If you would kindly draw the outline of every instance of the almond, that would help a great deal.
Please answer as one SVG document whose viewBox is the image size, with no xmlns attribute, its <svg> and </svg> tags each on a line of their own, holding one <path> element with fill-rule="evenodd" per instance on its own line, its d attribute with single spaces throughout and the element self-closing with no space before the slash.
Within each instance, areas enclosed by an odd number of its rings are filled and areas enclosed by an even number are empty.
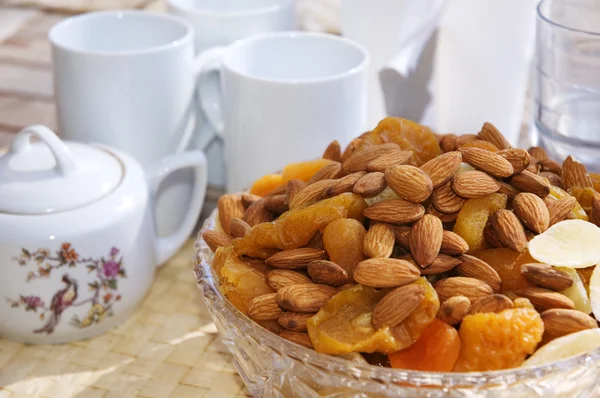
<svg viewBox="0 0 600 398">
<path fill-rule="evenodd" d="M 547 205 L 549 216 L 549 226 L 553 225 L 567 218 L 577 203 L 575 198 L 571 196 L 567 196 L 560 199 L 547 203 Z"/>
<path fill-rule="evenodd" d="M 406 165 L 398 165 L 387 169 L 385 172 L 385 181 L 390 188 L 402 198 L 414 203 L 419 203 L 424 201 L 431 195 L 433 188 L 431 178 L 422 170 L 414 166 Z"/>
<path fill-rule="evenodd" d="M 600 193 L 596 192 L 595 192 L 592 199 L 592 214 L 591 212 L 592 217 L 591 218 L 596 225 L 600 226 Z"/>
<path fill-rule="evenodd" d="M 514 171 L 512 164 L 505 158 L 493 152 L 478 148 L 472 147 L 460 149 L 463 161 L 480 170 L 494 177 L 501 178 L 505 178 L 513 175 Z"/>
<path fill-rule="evenodd" d="M 274 320 L 278 320 L 283 313 L 283 312 L 278 305 L 276 299 L 276 293 L 271 293 L 269 294 L 265 294 L 254 298 L 249 302 L 248 307 L 248 316 L 252 319 L 258 321 Z"/>
<path fill-rule="evenodd" d="M 287 340 L 307 348 L 313 349 L 312 343 L 307 333 L 296 332 L 284 330 L 279 333 L 279 336 Z"/>
<path fill-rule="evenodd" d="M 437 317 L 443 321 L 451 325 L 455 325 L 459 324 L 462 320 L 468 313 L 470 309 L 471 304 L 469 299 L 464 296 L 453 296 L 448 299 L 441 304 L 438 312 Z"/>
<path fill-rule="evenodd" d="M 451 213 L 444 213 L 437 210 L 431 202 L 426 209 L 426 214 L 430 214 L 435 216 L 439 218 L 442 222 L 443 223 L 454 223 L 457 219 L 460 212 L 460 211 L 455 212 Z"/>
<path fill-rule="evenodd" d="M 443 233 L 442 242 L 440 252 L 449 255 L 457 255 L 466 253 L 469 249 L 468 243 L 459 235 L 451 231 L 444 230 Z"/>
<path fill-rule="evenodd" d="M 494 268 L 484 261 L 476 257 L 467 254 L 463 254 L 458 257 L 461 262 L 457 269 L 461 276 L 473 278 L 483 281 L 493 289 L 496 292 L 500 291 L 502 284 L 500 277 Z"/>
<path fill-rule="evenodd" d="M 521 272 L 528 280 L 536 285 L 556 291 L 561 291 L 570 287 L 573 283 L 573 279 L 566 273 L 556 269 L 548 264 L 536 263 L 529 263 L 521 265 Z"/>
<path fill-rule="evenodd" d="M 333 162 L 333 163 L 326 165 L 319 170 L 309 179 L 308 184 L 309 185 L 315 182 L 327 179 L 335 179 L 339 178 L 342 174 L 342 168 L 341 163 L 337 162 Z"/>
<path fill-rule="evenodd" d="M 309 263 L 307 269 L 309 275 L 313 282 L 320 284 L 324 284 L 334 286 L 342 285 L 348 282 L 348 275 L 342 267 L 328 260 L 316 260 Z"/>
<path fill-rule="evenodd" d="M 518 252 L 524 251 L 527 246 L 527 241 L 525 232 L 521 223 L 515 214 L 509 210 L 501 209 L 494 213 L 491 217 L 492 226 L 499 241 L 506 247 Z"/>
<path fill-rule="evenodd" d="M 499 180 L 500 188 L 498 191 L 498 193 L 506 194 L 509 199 L 512 199 L 521 192 L 509 184 L 505 182 Z"/>
<path fill-rule="evenodd" d="M 456 149 L 457 136 L 454 134 L 446 134 L 441 137 L 439 144 L 443 152 L 445 153 L 453 151 Z"/>
<path fill-rule="evenodd" d="M 283 288 L 288 286 L 300 284 L 307 284 L 312 283 L 311 279 L 305 275 L 299 272 L 285 269 L 275 269 L 268 272 L 266 277 L 267 283 L 273 290 L 278 291 Z"/>
<path fill-rule="evenodd" d="M 204 240 L 211 250 L 211 251 L 216 252 L 217 248 L 222 247 L 230 246 L 233 242 L 232 238 L 227 234 L 223 232 L 212 230 L 206 230 L 202 236 Z"/>
<path fill-rule="evenodd" d="M 473 134 L 463 134 L 459 136 L 458 136 L 456 140 L 456 147 L 458 148 L 462 147 L 466 143 L 474 141 L 478 139 L 477 135 Z"/>
<path fill-rule="evenodd" d="M 453 269 L 460 264 L 460 259 L 443 254 L 439 254 L 430 266 L 424 269 L 421 269 L 421 275 L 434 275 L 442 273 L 449 271 Z"/>
<path fill-rule="evenodd" d="M 523 149 L 519 148 L 509 148 L 497 152 L 497 155 L 501 156 L 511 163 L 513 170 L 513 174 L 517 174 L 526 169 L 530 165 L 531 161 L 531 157 L 529 153 Z"/>
<path fill-rule="evenodd" d="M 432 215 L 426 214 L 412 226 L 409 241 L 411 254 L 416 263 L 422 268 L 426 268 L 427 266 L 431 265 L 438 255 L 441 247 L 443 236 L 443 226 L 440 219 Z"/>
<path fill-rule="evenodd" d="M 396 243 L 402 248 L 406 250 L 410 250 L 409 236 L 410 236 L 411 227 L 405 226 L 394 226 L 393 229 L 394 234 Z"/>
<path fill-rule="evenodd" d="M 341 146 L 338 140 L 333 140 L 327 147 L 323 154 L 322 158 L 325 159 L 332 160 L 337 162 L 341 162 Z"/>
<path fill-rule="evenodd" d="M 550 172 L 560 177 L 562 174 L 562 165 L 559 163 L 555 161 L 550 159 L 545 159 L 547 160 L 539 160 L 539 163 L 541 167 L 541 171 L 544 172 Z"/>
<path fill-rule="evenodd" d="M 472 302 L 473 302 L 483 297 L 491 295 L 494 293 L 491 287 L 484 282 L 474 278 L 464 277 L 451 277 L 440 280 L 433 285 L 438 294 L 440 302 L 442 303 L 451 297 L 461 295 L 467 297 Z"/>
<path fill-rule="evenodd" d="M 452 190 L 459 196 L 465 198 L 479 198 L 487 196 L 498 191 L 500 187 L 498 181 L 482 171 L 467 171 L 455 175 L 452 180 Z"/>
<path fill-rule="evenodd" d="M 541 312 L 550 309 L 558 308 L 569 309 L 574 309 L 574 304 L 571 299 L 560 293 L 548 289 L 536 287 L 527 287 L 516 292 L 517 295 L 529 299 L 536 309 Z"/>
<path fill-rule="evenodd" d="M 372 220 L 394 224 L 407 224 L 420 219 L 426 211 L 422 205 L 413 203 L 400 199 L 392 199 L 379 202 L 370 206 L 363 212 L 364 216 L 369 218 Z"/>
<path fill-rule="evenodd" d="M 578 186 L 583 188 L 588 187 L 593 188 L 593 182 L 587 171 L 586 167 L 581 163 L 572 158 L 572 156 L 568 156 L 564 161 L 562 167 L 562 184 L 564 189 L 566 190 L 573 187 Z"/>
<path fill-rule="evenodd" d="M 310 262 L 324 258 L 324 251 L 319 249 L 309 248 L 299 248 L 295 249 L 290 249 L 281 251 L 271 256 L 264 261 L 272 267 L 284 269 L 294 269 L 305 268 Z"/>
<path fill-rule="evenodd" d="M 500 248 L 504 246 L 503 245 L 498 238 L 495 232 L 494 231 L 491 223 L 487 223 L 485 227 L 484 226 L 483 234 L 484 240 L 491 246 L 496 248 Z"/>
<path fill-rule="evenodd" d="M 384 179 L 384 173 L 380 172 L 372 172 L 366 174 L 358 180 L 355 184 L 353 188 L 353 192 L 361 195 L 365 197 L 369 197 L 377 195 L 380 192 L 387 186 Z"/>
<path fill-rule="evenodd" d="M 393 251 L 395 242 L 395 237 L 394 232 L 391 226 L 383 223 L 376 223 L 378 224 L 371 225 L 363 240 L 363 251 L 366 256 L 373 258 L 386 258 L 390 257 Z"/>
<path fill-rule="evenodd" d="M 518 174 L 517 174 L 511 178 L 510 183 L 513 187 L 520 191 L 525 192 L 530 192 L 542 198 L 546 197 L 550 192 L 550 186 L 548 182 L 542 177 L 538 175 L 534 174 L 527 170 L 525 170 Z"/>
<path fill-rule="evenodd" d="M 538 161 L 547 160 L 548 156 L 547 152 L 543 148 L 539 147 L 530 147 L 528 151 L 530 155 Z"/>
<path fill-rule="evenodd" d="M 500 132 L 493 124 L 486 122 L 482 127 L 480 133 L 479 131 L 478 137 L 491 143 L 501 150 L 511 148 L 510 144 Z"/>
<path fill-rule="evenodd" d="M 319 201 L 328 197 L 329 192 L 328 191 L 333 184 L 336 180 L 328 179 L 315 182 L 307 186 L 297 193 L 289 204 L 290 209 L 296 208 L 304 204 L 310 204 Z"/>
<path fill-rule="evenodd" d="M 314 313 L 303 313 L 289 312 L 285 312 L 279 317 L 278 322 L 282 327 L 288 330 L 296 332 L 307 332 L 307 319 L 315 315 Z"/>
<path fill-rule="evenodd" d="M 363 285 L 371 287 L 379 288 L 396 287 L 405 285 L 413 282 L 419 278 L 420 274 L 419 269 L 409 262 L 401 259 L 383 258 L 375 258 L 362 261 L 357 264 L 354 270 L 353 275 L 355 281 Z"/>
<path fill-rule="evenodd" d="M 541 170 L 541 165 L 538 163 L 534 163 L 532 162 L 525 170 L 530 172 L 535 175 L 539 174 Z"/>
<path fill-rule="evenodd" d="M 243 237 L 250 231 L 251 227 L 244 221 L 240 218 L 232 218 L 230 222 L 230 227 L 231 235 L 235 238 L 239 238 Z"/>
<path fill-rule="evenodd" d="M 328 196 L 336 196 L 342 193 L 352 192 L 355 185 L 366 173 L 364 170 L 359 172 L 353 173 L 343 177 L 333 182 L 331 186 L 328 191 Z"/>
<path fill-rule="evenodd" d="M 273 213 L 279 215 L 289 210 L 287 199 L 287 194 L 280 194 L 276 195 L 269 196 L 264 198 L 263 204 L 264 208 Z"/>
<path fill-rule="evenodd" d="M 315 313 L 323 306 L 337 293 L 337 289 L 328 285 L 316 284 L 299 284 L 285 287 L 279 290 L 276 294 L 276 300 L 279 306 L 284 309 L 290 311 L 304 313 Z"/>
<path fill-rule="evenodd" d="M 367 164 L 367 171 L 372 172 L 384 172 L 389 168 L 393 166 L 398 165 L 407 164 L 411 162 L 413 157 L 412 151 L 404 151 L 401 150 L 397 151 L 393 151 L 379 157 L 373 160 Z"/>
<path fill-rule="evenodd" d="M 550 309 L 545 311 L 540 315 L 544 323 L 544 333 L 555 338 L 583 330 L 590 329 L 598 327 L 597 322 L 594 318 L 580 311 L 571 309 Z"/>
<path fill-rule="evenodd" d="M 245 192 L 241 194 L 242 203 L 246 208 L 255 202 L 262 199 L 263 198 L 259 196 Z"/>
<path fill-rule="evenodd" d="M 264 206 L 264 199 L 260 199 L 249 206 L 246 210 L 243 216 L 243 220 L 247 223 L 252 227 L 261 223 L 265 222 L 269 222 L 273 221 L 274 217 L 273 213 L 269 212 Z"/>
<path fill-rule="evenodd" d="M 287 189 L 287 185 L 285 184 L 281 184 L 273 189 L 267 194 L 264 196 L 267 197 L 272 195 L 276 195 L 283 194 L 285 193 Z"/>
<path fill-rule="evenodd" d="M 462 154 L 458 151 L 452 151 L 454 152 L 449 152 L 431 159 L 420 167 L 424 172 L 428 174 L 431 179 L 434 189 L 450 181 L 454 175 L 458 172 L 462 161 Z"/>
<path fill-rule="evenodd" d="M 359 171 L 366 171 L 369 163 L 375 159 L 393 152 L 397 152 L 401 150 L 397 144 L 393 143 L 384 144 L 368 147 L 364 147 L 355 152 L 347 159 L 343 163 L 343 168 L 345 172 L 352 173 Z"/>
<path fill-rule="evenodd" d="M 537 233 L 543 233 L 549 226 L 550 218 L 547 206 L 541 198 L 531 193 L 520 193 L 513 199 L 513 208 L 514 212 L 521 220 L 525 226 Z"/>
<path fill-rule="evenodd" d="M 289 208 L 289 203 L 291 203 L 295 196 L 303 189 L 308 185 L 305 181 L 295 179 L 293 180 L 288 181 L 286 189 L 286 194 L 288 206 Z"/>
<path fill-rule="evenodd" d="M 350 142 L 350 144 L 346 147 L 341 156 L 341 160 L 342 164 L 352 156 L 363 144 L 363 139 L 359 137 L 360 138 L 356 138 Z"/>
<path fill-rule="evenodd" d="M 562 188 L 562 181 L 560 175 L 556 174 L 552 172 L 541 172 L 539 175 L 542 177 L 546 178 L 550 184 L 551 185 L 556 186 L 560 188 Z"/>
<path fill-rule="evenodd" d="M 467 200 L 457 195 L 453 190 L 450 181 L 437 188 L 433 191 L 432 198 L 432 205 L 440 212 L 449 214 L 456 213 L 463 207 Z"/>
<path fill-rule="evenodd" d="M 375 307 L 373 311 L 372 322 L 375 329 L 377 330 L 384 327 L 393 327 L 404 321 L 419 305 L 425 297 L 425 287 L 421 285 L 413 284 L 396 288 L 384 296 Z"/>
<path fill-rule="evenodd" d="M 227 234 L 231 234 L 230 227 L 230 223 L 232 218 L 243 218 L 245 210 L 243 205 L 242 200 L 238 195 L 232 194 L 221 195 L 217 203 L 219 219 L 221 226 Z"/>
<path fill-rule="evenodd" d="M 506 309 L 510 309 L 514 307 L 512 300 L 508 297 L 502 294 L 495 294 L 488 296 L 484 297 L 472 303 L 469 314 L 486 313 L 492 312 L 497 313 L 502 311 Z"/>
</svg>

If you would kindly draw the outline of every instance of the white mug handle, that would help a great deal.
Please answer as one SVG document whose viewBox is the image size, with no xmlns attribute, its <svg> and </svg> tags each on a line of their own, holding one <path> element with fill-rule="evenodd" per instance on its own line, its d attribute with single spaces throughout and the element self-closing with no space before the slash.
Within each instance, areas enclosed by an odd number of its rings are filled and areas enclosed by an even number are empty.
<svg viewBox="0 0 600 398">
<path fill-rule="evenodd" d="M 222 95 L 220 91 L 215 95 L 210 95 L 204 84 L 207 76 L 212 73 L 220 73 L 222 61 L 222 57 L 228 47 L 225 46 L 216 46 L 199 53 L 195 61 L 195 72 L 197 76 L 197 81 L 199 96 L 198 101 L 203 114 L 210 124 L 213 130 L 219 137 L 223 137 L 224 124 L 222 112 Z M 205 148 L 212 138 L 208 134 L 197 147 L 205 149 Z"/>
<path fill-rule="evenodd" d="M 169 259 L 185 242 L 191 234 L 198 220 L 205 196 L 207 183 L 207 172 L 206 159 L 202 151 L 186 151 L 181 153 L 173 155 L 163 158 L 152 166 L 148 168 L 147 174 L 147 178 L 150 190 L 152 202 L 152 206 L 155 206 L 155 200 L 159 186 L 164 179 L 176 170 L 190 168 L 194 168 L 194 191 L 192 195 L 191 201 L 182 223 L 178 229 L 169 236 L 156 238 L 156 244 L 157 266 L 161 265 Z M 151 213 L 155 215 L 155 208 Z"/>
</svg>

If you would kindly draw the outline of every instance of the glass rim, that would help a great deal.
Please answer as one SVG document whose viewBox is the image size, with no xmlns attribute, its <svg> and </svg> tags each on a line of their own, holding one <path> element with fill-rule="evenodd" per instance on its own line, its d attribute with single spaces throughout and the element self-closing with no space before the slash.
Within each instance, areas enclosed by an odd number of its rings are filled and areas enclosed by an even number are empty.
<svg viewBox="0 0 600 398">
<path fill-rule="evenodd" d="M 539 20 L 546 22 L 548 24 L 556 27 L 570 32 L 574 32 L 588 35 L 593 36 L 600 36 L 600 30 L 596 32 L 580 29 L 570 26 L 565 25 L 557 22 L 551 19 L 545 15 L 542 9 L 546 4 L 557 0 L 541 0 L 536 7 L 536 14 Z"/>
<path fill-rule="evenodd" d="M 542 365 L 501 370 L 476 372 L 430 372 L 378 367 L 374 365 L 357 363 L 341 358 L 317 352 L 284 339 L 257 324 L 236 308 L 221 292 L 218 284 L 212 276 L 212 252 L 202 237 L 204 232 L 215 228 L 219 209 L 215 209 L 202 225 L 195 242 L 194 271 L 198 285 L 206 302 L 217 301 L 224 310 L 216 309 L 234 320 L 238 327 L 242 327 L 250 333 L 260 342 L 276 349 L 285 351 L 289 356 L 295 357 L 307 364 L 341 373 L 348 372 L 350 367 L 360 372 L 360 378 L 371 379 L 375 381 L 385 380 L 395 382 L 407 383 L 416 388 L 430 387 L 435 388 L 442 387 L 471 388 L 485 386 L 491 388 L 500 385 L 509 385 L 533 379 L 560 374 L 580 366 L 586 367 L 592 366 L 600 360 L 600 348 L 584 353 Z"/>
</svg>

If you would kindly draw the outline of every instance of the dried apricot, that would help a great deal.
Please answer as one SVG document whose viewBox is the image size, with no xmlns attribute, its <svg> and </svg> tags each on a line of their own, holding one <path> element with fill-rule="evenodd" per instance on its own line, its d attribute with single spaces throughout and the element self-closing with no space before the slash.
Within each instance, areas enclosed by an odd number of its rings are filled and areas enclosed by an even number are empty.
<svg viewBox="0 0 600 398">
<path fill-rule="evenodd" d="M 282 182 L 285 183 L 291 180 L 296 180 L 308 181 L 312 177 L 320 170 L 324 167 L 334 162 L 332 160 L 324 159 L 317 159 L 315 160 L 307 161 L 296 163 L 289 164 L 284 167 L 282 174 Z"/>
<path fill-rule="evenodd" d="M 435 318 L 424 330 L 422 334 L 416 342 L 406 349 L 389 354 L 390 365 L 394 368 L 425 371 L 451 372 L 459 355 L 460 347 L 460 339 L 457 330 L 443 321 Z"/>
<path fill-rule="evenodd" d="M 281 215 L 277 220 L 256 225 L 242 238 L 234 240 L 234 250 L 241 255 L 245 254 L 253 257 L 263 249 L 268 248 L 289 249 L 298 248 L 307 244 L 317 231 L 322 231 L 331 221 L 341 218 L 362 218 L 362 213 L 367 205 L 361 196 L 351 193 L 344 193 L 332 198 L 326 199 L 309 206 L 292 210 Z"/>
<path fill-rule="evenodd" d="M 483 231 L 487 222 L 489 217 L 495 212 L 506 207 L 507 199 L 507 195 L 495 193 L 482 198 L 469 199 L 460 211 L 457 218 L 453 231 L 462 237 L 468 244 L 471 252 L 477 251 L 486 248 L 487 244 L 483 236 Z"/>
<path fill-rule="evenodd" d="M 589 175 L 592 180 L 594 188 L 596 191 L 600 192 L 600 174 L 598 173 L 589 173 Z"/>
<path fill-rule="evenodd" d="M 501 293 L 505 294 L 514 292 L 521 289 L 534 286 L 530 281 L 525 278 L 521 272 L 521 265 L 528 263 L 534 263 L 537 261 L 531 257 L 527 251 L 520 253 L 514 251 L 508 248 L 497 248 L 480 251 L 473 253 L 474 256 L 484 261 L 496 270 L 502 281 Z"/>
<path fill-rule="evenodd" d="M 520 366 L 528 355 L 533 353 L 542 338 L 544 327 L 540 314 L 533 309 L 523 308 L 514 308 L 495 313 L 479 313 L 472 315 L 467 315 L 462 321 L 459 331 L 461 342 L 460 354 L 453 371 L 484 371 L 514 368 Z"/>
<path fill-rule="evenodd" d="M 589 217 L 591 215 L 592 205 L 592 199 L 596 191 L 592 188 L 586 187 L 588 188 L 584 188 L 577 186 L 570 188 L 568 192 L 575 197 L 577 201 Z"/>
<path fill-rule="evenodd" d="M 323 245 L 331 261 L 341 266 L 346 272 L 351 279 L 352 273 L 356 264 L 365 258 L 362 248 L 366 231 L 363 225 L 355 219 L 342 218 L 335 220 L 328 224 L 323 233 Z"/>
<path fill-rule="evenodd" d="M 587 214 L 580 204 L 577 201 L 571 213 L 571 218 L 581 219 L 589 222 L 589 218 Z M 549 196 L 556 199 L 560 199 L 564 197 L 571 196 L 568 192 L 560 188 L 555 186 L 551 186 L 550 192 Z"/>
<path fill-rule="evenodd" d="M 249 193 L 260 196 L 265 196 L 275 189 L 283 184 L 282 176 L 279 174 L 267 174 L 262 177 L 254 182 Z"/>
<path fill-rule="evenodd" d="M 436 137 L 430 128 L 409 120 L 395 117 L 388 117 L 379 122 L 375 129 L 361 136 L 362 140 L 359 147 L 377 145 L 390 142 L 396 143 L 402 150 L 411 150 L 417 166 L 419 166 L 442 153 Z"/>
</svg>

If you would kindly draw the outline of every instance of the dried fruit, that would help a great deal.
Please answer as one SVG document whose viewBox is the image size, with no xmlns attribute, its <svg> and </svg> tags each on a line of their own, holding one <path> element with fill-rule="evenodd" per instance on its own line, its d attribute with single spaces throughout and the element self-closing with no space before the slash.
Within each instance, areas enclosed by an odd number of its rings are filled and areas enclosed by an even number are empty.
<svg viewBox="0 0 600 398">
<path fill-rule="evenodd" d="M 551 309 L 543 312 L 541 316 L 544 323 L 544 332 L 554 338 L 563 336 L 569 334 L 578 332 L 582 330 L 597 328 L 598 327 L 597 322 L 594 318 L 577 310 L 567 309 Z"/>
<path fill-rule="evenodd" d="M 573 283 L 573 279 L 566 273 L 556 269 L 547 264 L 533 263 L 529 263 L 521 265 L 521 271 L 526 278 L 538 286 L 557 291 L 560 291 L 569 288 Z"/>
<path fill-rule="evenodd" d="M 325 229 L 323 235 L 323 244 L 330 260 L 343 268 L 350 279 L 352 278 L 354 267 L 365 258 L 363 251 L 363 243 L 366 232 L 362 224 L 356 220 L 343 218 L 329 223 Z"/>
<path fill-rule="evenodd" d="M 471 304 L 470 300 L 464 296 L 453 296 L 448 299 L 441 304 L 437 317 L 443 321 L 451 325 L 455 325 L 459 324 L 462 320 L 469 312 Z"/>
<path fill-rule="evenodd" d="M 529 193 L 519 193 L 513 200 L 513 208 L 516 215 L 520 218 L 524 225 L 535 232 L 540 233 L 544 232 L 548 228 L 550 221 L 550 217 L 548 209 L 543 200 L 536 195 Z"/>
<path fill-rule="evenodd" d="M 413 224 L 409 238 L 409 243 L 412 256 L 415 261 L 421 268 L 425 268 L 433 263 L 439 253 L 441 247 L 443 236 L 443 225 L 439 218 L 427 214 Z"/>
<path fill-rule="evenodd" d="M 556 267 L 557 270 L 567 275 L 573 282 L 571 286 L 559 292 L 573 301 L 576 310 L 588 314 L 592 313 L 592 309 L 588 293 L 578 270 L 566 267 Z"/>
<path fill-rule="evenodd" d="M 459 354 L 461 341 L 456 330 L 443 321 L 435 318 L 425 329 L 417 341 L 408 348 L 388 355 L 390 363 L 393 368 L 423 371 L 448 372 L 452 371 Z"/>
<path fill-rule="evenodd" d="M 268 195 L 272 191 L 276 188 L 280 186 L 284 183 L 281 174 L 268 174 L 255 181 L 250 189 L 250 193 L 256 195 L 263 197 Z"/>
<path fill-rule="evenodd" d="M 600 318 L 600 267 L 596 266 L 594 270 L 590 279 L 589 285 L 591 306 L 594 315 L 596 319 Z"/>
<path fill-rule="evenodd" d="M 378 223 L 371 226 L 365 236 L 363 243 L 363 250 L 366 256 L 373 258 L 386 258 L 390 257 L 394 249 L 395 239 L 394 232 L 391 226 L 383 223 Z"/>
<path fill-rule="evenodd" d="M 490 312 L 468 315 L 463 319 L 459 332 L 461 343 L 461 350 L 454 371 L 483 371 L 515 368 L 522 364 L 526 356 L 534 352 L 538 343 L 542 338 L 544 327 L 540 316 L 534 309 L 520 308 L 503 310 L 499 313 Z"/>
<path fill-rule="evenodd" d="M 312 283 L 312 282 L 308 277 L 303 274 L 299 272 L 290 270 L 282 269 L 275 269 L 268 272 L 266 278 L 267 284 L 276 292 L 283 288 L 291 285 Z"/>
<path fill-rule="evenodd" d="M 462 157 L 461 153 L 457 151 L 449 152 L 432 159 L 421 166 L 421 168 L 430 178 L 434 189 L 450 181 L 454 175 L 458 172 L 462 161 Z"/>
<path fill-rule="evenodd" d="M 326 285 L 309 283 L 311 284 L 298 284 L 285 287 L 277 291 L 276 296 L 277 303 L 280 307 L 289 311 L 304 313 L 312 313 L 316 312 L 332 297 L 338 292 L 336 288 Z"/>
<path fill-rule="evenodd" d="M 524 251 L 527 246 L 527 241 L 523 227 L 516 215 L 511 210 L 500 209 L 491 216 L 491 222 L 496 236 L 503 245 L 515 251 L 520 252 Z"/>
<path fill-rule="evenodd" d="M 456 296 L 466 296 L 472 303 L 483 297 L 491 295 L 494 293 L 492 288 L 484 282 L 474 278 L 466 277 L 451 277 L 440 280 L 433 285 L 442 303 L 451 297 Z"/>
<path fill-rule="evenodd" d="M 338 286 L 348 282 L 348 275 L 342 267 L 330 261 L 324 260 L 315 260 L 308 264 L 307 270 L 310 277 L 315 283 L 321 284 L 325 284 L 333 286 Z"/>
<path fill-rule="evenodd" d="M 332 163 L 333 161 L 326 159 L 318 159 L 296 163 L 289 164 L 284 167 L 282 174 L 282 183 L 287 183 L 288 181 L 298 179 L 296 180 L 308 181 L 320 170 L 324 167 Z"/>
<path fill-rule="evenodd" d="M 431 195 L 433 188 L 431 178 L 422 170 L 414 166 L 406 165 L 398 165 L 387 169 L 385 172 L 385 181 L 390 188 L 402 198 L 414 203 L 419 203 L 425 200 Z"/>
<path fill-rule="evenodd" d="M 426 288 L 422 285 L 416 284 L 411 284 L 398 287 L 386 294 L 373 309 L 372 322 L 375 329 L 380 329 L 385 327 L 389 327 L 393 328 L 405 320 L 421 303 L 424 300 Z"/>
<path fill-rule="evenodd" d="M 387 200 L 370 205 L 364 212 L 364 216 L 376 221 L 394 224 L 408 224 L 421 218 L 425 214 L 425 210 L 423 206 L 419 204 L 413 203 L 400 199 L 393 199 L 391 200 Z"/>
<path fill-rule="evenodd" d="M 473 253 L 474 256 L 484 261 L 496 270 L 502 281 L 502 286 L 501 293 L 507 294 L 512 296 L 516 290 L 535 286 L 525 278 L 521 272 L 521 266 L 526 263 L 536 262 L 527 252 L 519 253 L 507 248 L 499 248 L 497 249 L 491 249 L 480 251 Z"/>
<path fill-rule="evenodd" d="M 553 340 L 539 349 L 523 363 L 522 367 L 538 366 L 595 350 L 600 346 L 600 329 L 595 328 L 593 329 L 585 330 L 567 335 Z"/>
<path fill-rule="evenodd" d="M 506 159 L 498 154 L 479 148 L 466 148 L 462 147 L 460 151 L 462 155 L 463 161 L 471 165 L 475 168 L 497 178 L 505 178 L 513 175 L 514 171 L 512 164 Z"/>
<path fill-rule="evenodd" d="M 502 294 L 494 294 L 489 296 L 483 297 L 472 303 L 469 314 L 473 314 L 491 312 L 498 313 L 504 310 L 513 308 L 513 304 L 512 300 L 508 297 Z"/>
<path fill-rule="evenodd" d="M 359 283 L 366 286 L 378 288 L 399 287 L 411 283 L 418 279 L 420 275 L 419 269 L 409 262 L 401 259 L 381 258 L 373 258 L 361 262 L 357 264 L 354 270 L 354 280 Z"/>
<path fill-rule="evenodd" d="M 495 292 L 499 292 L 502 286 L 502 282 L 497 272 L 488 264 L 484 261 L 476 257 L 467 254 L 463 254 L 458 257 L 461 262 L 457 269 L 459 274 L 465 277 L 474 278 L 484 282 Z"/>
<path fill-rule="evenodd" d="M 452 180 L 452 190 L 459 196 L 466 198 L 482 198 L 498 191 L 500 187 L 499 183 L 496 180 L 485 173 L 480 171 L 467 171 L 455 175 Z"/>
<path fill-rule="evenodd" d="M 459 214 L 455 225 L 453 231 L 462 237 L 468 244 L 471 252 L 480 250 L 486 247 L 483 235 L 483 231 L 488 221 L 489 216 L 497 211 L 506 207 L 507 197 L 501 194 L 493 194 L 484 198 L 476 199 L 469 199 L 462 208 Z"/>
<path fill-rule="evenodd" d="M 537 236 L 529 242 L 529 251 L 534 259 L 540 262 L 553 265 L 574 268 L 584 268 L 600 263 L 600 229 L 594 224 L 581 220 L 565 220 L 554 225 L 543 233 Z"/>
<path fill-rule="evenodd" d="M 278 305 L 276 299 L 276 293 L 271 293 L 263 295 L 254 298 L 249 302 L 248 307 L 248 316 L 252 319 L 259 321 L 278 320 L 283 313 L 283 312 Z"/>
</svg>

